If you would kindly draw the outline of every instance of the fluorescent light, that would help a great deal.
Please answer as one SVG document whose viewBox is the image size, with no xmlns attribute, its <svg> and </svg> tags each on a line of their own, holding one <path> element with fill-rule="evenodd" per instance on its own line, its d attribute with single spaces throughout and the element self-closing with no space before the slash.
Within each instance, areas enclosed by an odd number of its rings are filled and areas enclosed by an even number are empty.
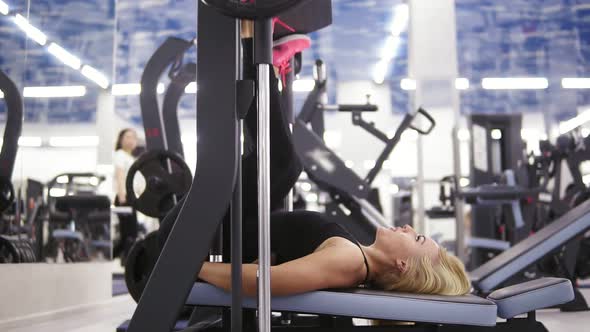
<svg viewBox="0 0 590 332">
<path fill-rule="evenodd" d="M 98 186 L 100 184 L 100 180 L 96 176 L 89 178 L 89 184 L 93 186 Z"/>
<path fill-rule="evenodd" d="M 294 92 L 308 92 L 312 91 L 315 85 L 315 81 L 312 79 L 298 79 L 293 82 L 293 86 L 292 88 Z"/>
<path fill-rule="evenodd" d="M 455 81 L 455 88 L 458 90 L 465 90 L 469 89 L 470 85 L 469 79 L 465 78 L 456 78 Z"/>
<path fill-rule="evenodd" d="M 51 188 L 49 192 L 49 195 L 52 197 L 62 197 L 66 196 L 67 190 L 63 188 Z"/>
<path fill-rule="evenodd" d="M 57 44 L 52 42 L 48 48 L 48 52 L 53 55 L 59 60 L 66 65 L 76 70 L 79 70 L 81 66 L 81 60 Z"/>
<path fill-rule="evenodd" d="M 4 98 L 4 94 L 1 90 L 0 93 L 0 99 Z"/>
<path fill-rule="evenodd" d="M 81 70 L 81 72 L 83 75 L 97 84 L 102 88 L 105 89 L 109 86 L 109 81 L 107 77 L 96 69 L 88 65 L 84 65 Z"/>
<path fill-rule="evenodd" d="M 312 203 L 317 202 L 318 202 L 318 195 L 315 193 L 309 193 L 311 194 L 307 194 L 305 197 L 306 202 Z"/>
<path fill-rule="evenodd" d="M 307 192 L 311 191 L 312 187 L 312 185 L 308 182 L 302 182 L 300 186 L 302 190 Z"/>
<path fill-rule="evenodd" d="M 348 168 L 353 168 L 354 166 L 354 162 L 350 160 L 346 160 L 345 162 L 345 166 Z"/>
<path fill-rule="evenodd" d="M 407 29 L 409 14 L 409 8 L 407 4 L 400 4 L 395 7 L 394 12 L 391 29 L 391 35 L 387 37 L 383 48 L 381 51 L 381 57 L 380 61 L 376 63 L 373 72 L 373 81 L 377 84 L 381 84 L 383 83 L 388 72 L 389 63 L 396 55 L 400 44 L 399 35 Z"/>
<path fill-rule="evenodd" d="M 44 46 L 47 42 L 47 36 L 41 31 L 37 28 L 30 24 L 30 23 L 26 18 L 19 14 L 18 14 L 12 19 L 15 23 L 22 31 L 26 33 L 27 36 L 42 46 Z"/>
<path fill-rule="evenodd" d="M 42 138 L 40 137 L 26 136 L 20 136 L 18 140 L 18 145 L 21 147 L 41 147 L 42 145 Z"/>
<path fill-rule="evenodd" d="M 405 78 L 400 81 L 400 86 L 402 90 L 416 90 L 417 84 L 415 80 L 407 78 Z"/>
<path fill-rule="evenodd" d="M 457 138 L 461 141 L 468 141 L 470 138 L 470 131 L 467 129 L 466 129 L 462 128 L 464 129 L 459 129 L 457 133 Z"/>
<path fill-rule="evenodd" d="M 96 147 L 99 143 L 99 136 L 66 136 L 64 137 L 51 137 L 49 140 L 49 145 L 53 147 Z"/>
<path fill-rule="evenodd" d="M 141 92 L 141 85 L 137 83 L 132 83 L 128 84 L 113 84 L 111 90 L 111 94 L 114 96 L 120 96 L 139 95 Z"/>
<path fill-rule="evenodd" d="M 396 56 L 400 41 L 399 38 L 393 36 L 389 36 L 387 39 L 381 52 L 381 57 L 382 61 L 386 61 L 384 60 L 390 61 Z"/>
<path fill-rule="evenodd" d="M 566 121 L 560 122 L 559 127 L 559 132 L 560 134 L 564 134 L 588 122 L 590 122 L 590 109 L 587 110 L 579 114 L 575 117 L 571 119 Z"/>
<path fill-rule="evenodd" d="M 395 12 L 391 28 L 391 34 L 394 36 L 399 36 L 402 32 L 406 30 L 408 24 L 409 18 L 409 6 L 406 4 L 400 4 L 395 7 Z"/>
<path fill-rule="evenodd" d="M 157 94 L 163 94 L 165 91 L 165 85 L 162 83 L 158 83 L 156 90 Z"/>
<path fill-rule="evenodd" d="M 590 78 L 563 78 L 561 82 L 563 88 L 566 89 L 590 89 Z"/>
<path fill-rule="evenodd" d="M 9 6 L 5 2 L 0 0 L 0 13 L 4 15 L 8 15 L 9 11 Z"/>
<path fill-rule="evenodd" d="M 197 93 L 197 84 L 196 82 L 192 82 L 188 84 L 185 89 L 185 93 L 189 94 L 193 94 Z M 280 80 L 279 81 L 280 83 Z"/>
<path fill-rule="evenodd" d="M 543 89 L 547 89 L 549 84 L 547 78 L 484 78 L 482 81 L 482 85 L 483 89 L 492 90 L 514 90 L 523 89 L 528 90 Z"/>
<path fill-rule="evenodd" d="M 389 189 L 389 193 L 393 195 L 398 194 L 400 191 L 400 189 L 398 185 L 396 184 L 392 184 Z"/>
<path fill-rule="evenodd" d="M 66 175 L 61 175 L 63 176 L 59 176 L 56 180 L 56 183 L 61 184 L 65 184 L 69 183 L 69 177 Z"/>
<path fill-rule="evenodd" d="M 27 98 L 53 98 L 76 97 L 81 97 L 86 95 L 86 86 L 46 86 L 44 87 L 25 87 L 23 92 L 23 96 Z"/>
<path fill-rule="evenodd" d="M 499 140 L 502 139 L 502 131 L 499 129 L 492 129 L 491 132 L 491 138 L 495 140 Z"/>
<path fill-rule="evenodd" d="M 375 66 L 373 70 L 373 81 L 377 84 L 381 84 L 384 82 L 386 74 L 388 70 L 389 62 L 388 60 L 380 60 Z"/>
<path fill-rule="evenodd" d="M 135 96 L 140 95 L 142 89 L 141 84 L 137 83 L 128 83 L 124 84 L 113 84 L 111 88 L 111 94 L 114 96 Z M 161 94 L 165 92 L 165 85 L 162 83 L 158 83 L 156 90 L 157 94 Z"/>
</svg>

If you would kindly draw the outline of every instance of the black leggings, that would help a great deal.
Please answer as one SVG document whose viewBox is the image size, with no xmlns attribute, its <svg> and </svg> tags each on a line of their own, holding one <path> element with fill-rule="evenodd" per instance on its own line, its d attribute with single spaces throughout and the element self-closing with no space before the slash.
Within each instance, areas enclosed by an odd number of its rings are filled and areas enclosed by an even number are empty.
<svg viewBox="0 0 590 332">
<path fill-rule="evenodd" d="M 301 163 L 296 154 L 288 122 L 281 106 L 281 97 L 278 87 L 278 79 L 270 72 L 270 185 L 271 211 L 280 211 L 283 206 L 283 201 L 295 184 L 303 168 Z M 245 143 L 245 153 L 242 159 L 242 212 L 243 218 L 244 240 L 248 240 L 252 229 L 256 234 L 257 224 L 257 163 L 256 148 L 257 126 L 257 112 L 256 103 L 252 103 L 244 121 Z M 163 246 L 170 232 L 182 205 L 184 201 L 180 201 L 169 213 L 160 225 L 160 245 Z M 252 61 L 252 40 L 246 38 L 243 42 L 244 50 L 244 68 L 248 68 L 244 72 L 244 79 L 253 79 L 257 76 Z M 223 220 L 224 229 L 229 229 L 230 225 L 229 208 Z M 224 236 L 223 248 L 230 248 L 230 236 Z"/>
<path fill-rule="evenodd" d="M 119 223 L 120 241 L 116 245 L 113 250 L 113 257 L 125 256 L 129 250 L 131 246 L 135 241 L 138 235 L 138 226 L 137 215 L 135 209 L 133 209 L 131 214 L 118 214 Z M 124 207 L 131 206 L 129 205 L 120 203 L 117 196 L 114 203 L 115 206 Z"/>
</svg>

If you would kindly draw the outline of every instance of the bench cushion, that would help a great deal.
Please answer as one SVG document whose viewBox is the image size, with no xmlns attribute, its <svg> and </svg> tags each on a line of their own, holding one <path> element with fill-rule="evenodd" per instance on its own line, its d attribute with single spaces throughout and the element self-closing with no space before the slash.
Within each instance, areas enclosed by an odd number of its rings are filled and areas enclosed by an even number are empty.
<svg viewBox="0 0 590 332">
<path fill-rule="evenodd" d="M 521 314 L 530 312 L 539 309 L 546 308 L 572 301 L 574 298 L 573 288 L 570 280 L 561 278 L 541 278 L 501 289 L 489 294 L 488 299 L 496 303 L 498 307 L 498 316 L 502 318 L 508 319 Z"/>
<path fill-rule="evenodd" d="M 333 290 L 317 291 L 298 295 L 272 298 L 271 303 L 272 310 L 277 311 L 318 314 L 374 319 L 450 324 L 485 326 L 494 326 L 496 322 L 496 305 L 491 301 L 473 295 L 459 296 L 444 296 L 412 294 L 362 289 L 351 289 L 349 290 Z M 227 307 L 231 305 L 231 294 L 211 285 L 203 283 L 195 284 L 187 301 L 188 305 L 221 306 Z M 251 297 L 245 297 L 243 303 L 244 307 L 251 308 L 256 308 L 256 299 Z"/>
</svg>

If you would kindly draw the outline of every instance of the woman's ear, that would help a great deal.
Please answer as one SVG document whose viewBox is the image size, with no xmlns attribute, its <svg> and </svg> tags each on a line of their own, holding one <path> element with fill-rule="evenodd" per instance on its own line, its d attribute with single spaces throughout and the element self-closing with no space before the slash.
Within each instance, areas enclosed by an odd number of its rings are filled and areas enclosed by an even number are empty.
<svg viewBox="0 0 590 332">
<path fill-rule="evenodd" d="M 399 259 L 399 258 L 395 260 L 395 268 L 397 269 L 399 273 L 405 273 L 407 270 L 407 261 L 403 259 Z"/>
</svg>

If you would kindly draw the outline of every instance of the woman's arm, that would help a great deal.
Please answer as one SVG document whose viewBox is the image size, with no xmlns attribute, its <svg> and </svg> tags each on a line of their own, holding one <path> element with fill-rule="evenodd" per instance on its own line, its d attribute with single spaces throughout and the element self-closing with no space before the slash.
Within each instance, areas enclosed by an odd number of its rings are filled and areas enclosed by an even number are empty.
<svg viewBox="0 0 590 332">
<path fill-rule="evenodd" d="M 276 266 L 271 266 L 271 295 L 276 296 L 292 295 L 321 289 L 353 287 L 357 285 L 364 276 L 360 277 L 362 273 L 362 265 L 359 270 L 359 259 L 360 252 L 357 248 L 336 247 L 325 249 L 301 258 Z M 231 265 L 222 263 L 211 263 L 205 262 L 198 277 L 227 291 L 231 291 Z M 255 296 L 257 287 L 257 264 L 242 264 L 242 286 L 245 296 Z M 362 263 L 362 256 L 360 262 Z"/>
<path fill-rule="evenodd" d="M 126 174 L 124 174 L 124 172 L 123 168 L 119 167 L 115 167 L 115 177 L 118 201 L 122 204 L 126 203 L 126 187 L 125 189 L 126 183 L 125 184 L 126 179 Z"/>
</svg>

